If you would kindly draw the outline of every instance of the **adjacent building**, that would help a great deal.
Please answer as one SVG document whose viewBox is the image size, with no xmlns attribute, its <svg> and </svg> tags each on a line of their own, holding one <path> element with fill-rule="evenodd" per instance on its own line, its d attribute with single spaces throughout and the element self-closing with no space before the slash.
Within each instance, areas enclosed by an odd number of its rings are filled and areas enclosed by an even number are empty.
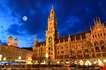
<svg viewBox="0 0 106 70">
<path fill-rule="evenodd" d="M 0 45 L 0 61 L 14 61 L 12 62 L 16 61 L 20 61 L 25 62 L 30 58 L 32 58 L 32 49 L 28 48 L 19 48 L 18 45 L 18 41 L 16 37 L 13 41 L 12 35 L 11 37 L 10 35 L 8 38 L 8 44 L 4 44 Z"/>
</svg>

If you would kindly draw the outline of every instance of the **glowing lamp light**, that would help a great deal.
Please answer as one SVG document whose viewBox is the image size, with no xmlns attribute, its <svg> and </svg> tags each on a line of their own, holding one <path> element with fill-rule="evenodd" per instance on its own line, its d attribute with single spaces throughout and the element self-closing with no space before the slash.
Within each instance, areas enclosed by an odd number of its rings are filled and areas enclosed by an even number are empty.
<svg viewBox="0 0 106 70">
<path fill-rule="evenodd" d="M 46 53 L 45 57 L 48 58 L 48 53 Z"/>
<path fill-rule="evenodd" d="M 90 61 L 88 59 L 85 63 L 85 65 L 89 66 L 92 65 Z"/>
<path fill-rule="evenodd" d="M 66 60 L 66 64 L 69 64 L 71 62 L 67 61 Z"/>
<path fill-rule="evenodd" d="M 0 62 L 2 59 L 2 54 L 0 54 Z"/>
<path fill-rule="evenodd" d="M 96 64 L 99 62 L 95 61 L 92 63 Z"/>
<path fill-rule="evenodd" d="M 35 64 L 38 64 L 38 61 L 36 61 Z"/>
<path fill-rule="evenodd" d="M 30 57 L 29 56 L 26 63 L 28 64 L 32 64 L 32 58 Z"/>
<path fill-rule="evenodd" d="M 20 55 L 18 58 L 20 61 L 22 59 Z"/>
<path fill-rule="evenodd" d="M 46 64 L 46 62 L 44 61 L 40 64 Z"/>
<path fill-rule="evenodd" d="M 84 65 L 84 63 L 81 59 L 79 63 L 80 65 Z"/>
<path fill-rule="evenodd" d="M 59 60 L 58 62 L 57 60 L 57 64 L 60 64 Z"/>
<path fill-rule="evenodd" d="M 99 59 L 98 60 L 98 65 L 100 66 L 104 66 L 103 62 Z"/>
<path fill-rule="evenodd" d="M 103 62 L 106 63 L 106 59 L 104 59 Z"/>
<path fill-rule="evenodd" d="M 6 57 L 4 57 L 3 60 L 6 61 Z"/>
<path fill-rule="evenodd" d="M 77 61 L 73 62 L 76 64 L 77 64 Z"/>
</svg>

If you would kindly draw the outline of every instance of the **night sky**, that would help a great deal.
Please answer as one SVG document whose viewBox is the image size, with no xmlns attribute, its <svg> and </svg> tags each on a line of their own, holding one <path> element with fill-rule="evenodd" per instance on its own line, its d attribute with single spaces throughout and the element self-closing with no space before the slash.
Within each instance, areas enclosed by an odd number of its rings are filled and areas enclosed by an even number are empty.
<svg viewBox="0 0 106 70">
<path fill-rule="evenodd" d="M 98 16 L 101 18 L 102 22 L 104 22 L 105 24 L 106 18 L 106 0 L 54 0 L 56 1 L 52 0 L 0 0 L 0 44 L 8 43 L 7 42 L 9 34 L 13 36 L 13 38 L 17 37 L 19 42 L 19 47 L 33 47 L 33 42 L 35 37 L 40 43 L 40 41 L 44 41 L 45 39 L 46 32 L 47 28 L 47 22 L 50 11 L 52 5 L 54 5 L 55 10 L 56 14 L 58 30 L 60 34 L 60 36 L 63 36 L 71 34 L 75 34 L 77 33 L 89 31 L 90 24 L 91 25 L 93 25 L 94 18 Z"/>
</svg>

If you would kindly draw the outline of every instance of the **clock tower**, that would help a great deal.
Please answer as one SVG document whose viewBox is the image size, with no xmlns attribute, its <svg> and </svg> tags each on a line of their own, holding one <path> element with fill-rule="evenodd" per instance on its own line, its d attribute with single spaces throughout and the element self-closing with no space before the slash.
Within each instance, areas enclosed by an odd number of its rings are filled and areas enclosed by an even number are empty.
<svg viewBox="0 0 106 70">
<path fill-rule="evenodd" d="M 50 14 L 48 18 L 48 29 L 46 33 L 46 54 L 48 54 L 48 60 L 53 62 L 55 58 L 55 42 L 57 35 L 57 25 L 55 13 L 53 6 L 52 7 L 52 8 L 50 12 Z"/>
</svg>

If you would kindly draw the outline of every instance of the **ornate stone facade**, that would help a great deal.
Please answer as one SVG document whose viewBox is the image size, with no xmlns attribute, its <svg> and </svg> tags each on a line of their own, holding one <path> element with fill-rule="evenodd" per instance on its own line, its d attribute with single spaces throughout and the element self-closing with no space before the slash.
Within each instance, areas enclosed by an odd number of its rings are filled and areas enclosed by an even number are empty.
<svg viewBox="0 0 106 70">
<path fill-rule="evenodd" d="M 81 60 L 85 60 L 90 59 L 88 60 L 94 61 L 96 59 L 101 59 L 101 60 L 105 58 L 106 56 L 106 28 L 102 22 L 101 22 L 99 18 L 96 18 L 95 22 L 94 20 L 94 26 L 90 28 L 91 29 L 87 32 L 85 32 L 78 34 L 66 36 L 62 38 L 60 38 L 58 33 L 57 30 L 57 23 L 54 9 L 53 6 L 50 12 L 50 16 L 48 18 L 48 30 L 46 32 L 46 41 L 42 43 L 38 43 L 37 41 L 34 41 L 33 55 L 33 59 L 34 57 L 37 58 L 41 58 L 39 57 L 46 58 L 46 57 L 51 61 L 55 62 L 59 61 L 61 62 L 72 61 Z M 48 56 L 45 55 L 47 54 Z"/>
<path fill-rule="evenodd" d="M 12 36 L 9 36 L 8 39 L 8 44 L 4 44 L 0 45 L 0 54 L 1 58 L 0 56 L 0 62 L 3 61 L 15 61 L 19 59 L 24 60 L 26 62 L 30 56 L 31 59 L 32 57 L 32 50 L 29 48 L 19 48 L 18 45 L 18 41 L 15 37 L 14 41 Z"/>
<path fill-rule="evenodd" d="M 0 60 L 1 61 L 3 61 L 4 58 L 6 58 L 6 61 L 14 61 L 19 59 L 19 56 L 22 60 L 26 60 L 30 57 L 32 57 L 32 51 L 22 48 L 20 48 L 12 46 L 4 45 L 0 45 L 0 55 L 2 55 L 2 60 Z"/>
<path fill-rule="evenodd" d="M 26 49 L 22 49 L 18 48 L 18 41 L 16 38 L 13 42 L 13 40 L 12 36 L 9 36 L 8 39 L 8 45 L 1 45 L 0 48 L 0 54 L 2 54 L 8 59 L 15 59 L 19 56 L 22 56 L 22 59 L 29 59 L 27 58 L 32 57 L 33 61 L 37 61 L 41 62 L 45 60 L 56 63 L 59 62 L 63 63 L 66 62 L 73 62 L 83 60 L 85 61 L 88 60 L 92 61 L 100 59 L 100 60 L 104 60 L 104 58 L 106 63 L 106 33 L 106 28 L 102 22 L 101 22 L 99 18 L 96 18 L 95 22 L 94 20 L 94 26 L 90 28 L 91 29 L 87 32 L 85 32 L 78 34 L 65 36 L 61 38 L 60 38 L 59 34 L 57 30 L 57 23 L 54 9 L 53 6 L 50 12 L 50 16 L 48 18 L 48 28 L 46 32 L 46 40 L 43 42 L 38 42 L 35 40 L 34 39 L 34 44 L 33 51 L 30 51 Z"/>
</svg>

